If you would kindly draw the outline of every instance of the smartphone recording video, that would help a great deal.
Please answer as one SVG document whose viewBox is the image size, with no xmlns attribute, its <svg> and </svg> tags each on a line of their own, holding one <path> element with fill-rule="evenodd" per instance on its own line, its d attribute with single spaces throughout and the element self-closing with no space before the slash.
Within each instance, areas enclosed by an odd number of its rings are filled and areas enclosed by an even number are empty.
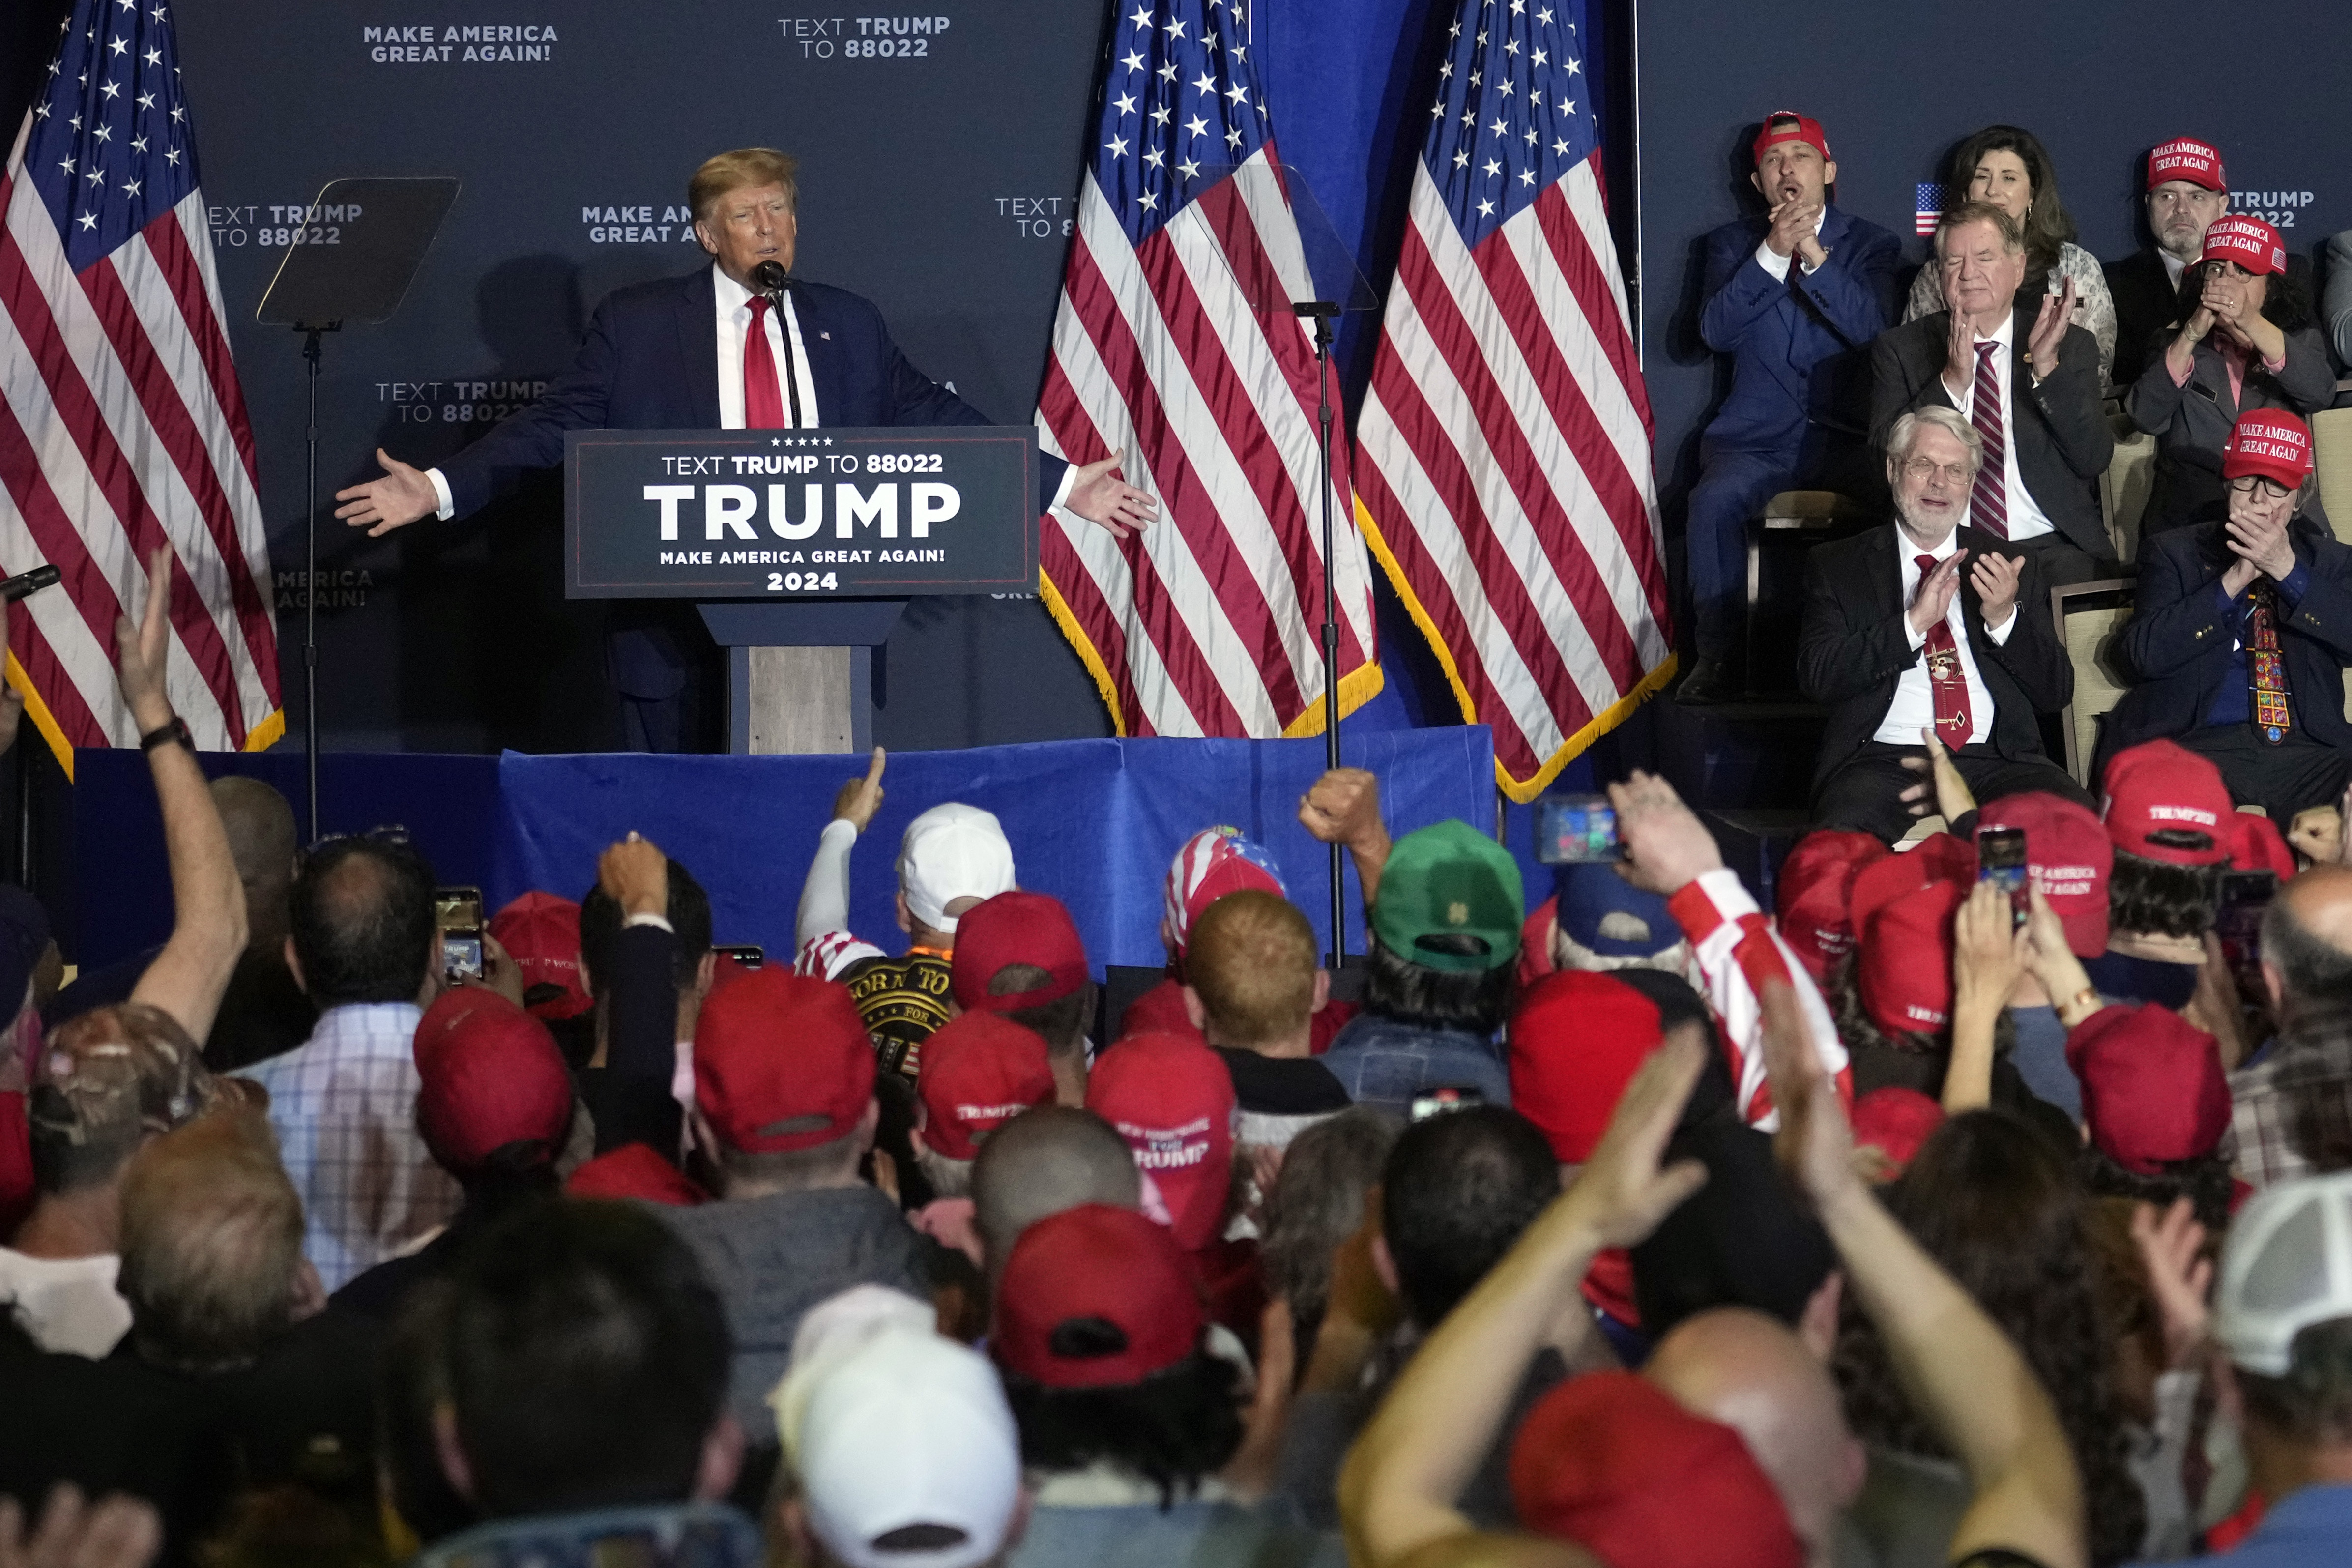
<svg viewBox="0 0 2352 1568">
<path fill-rule="evenodd" d="M 1980 881 L 1991 882 L 2006 892 L 2010 900 L 2014 924 L 2023 924 L 2030 915 L 2026 837 L 2022 828 L 1981 828 L 1976 837 Z"/>
<path fill-rule="evenodd" d="M 435 889 L 436 923 L 441 937 L 443 975 L 446 982 L 479 978 L 484 972 L 483 903 L 478 887 L 446 887 Z"/>
</svg>

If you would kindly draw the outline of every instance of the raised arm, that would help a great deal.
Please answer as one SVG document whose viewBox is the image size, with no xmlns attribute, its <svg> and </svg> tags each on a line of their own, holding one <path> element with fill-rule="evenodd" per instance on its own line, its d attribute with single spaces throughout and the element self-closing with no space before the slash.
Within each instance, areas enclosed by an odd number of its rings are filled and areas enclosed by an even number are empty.
<svg viewBox="0 0 2352 1568">
<path fill-rule="evenodd" d="M 174 924 L 166 943 L 133 987 L 131 1000 L 157 1006 L 172 1016 L 196 1042 L 205 1039 L 248 936 L 245 896 L 226 831 L 192 745 L 167 738 L 145 749 L 164 827 L 174 905 Z M 165 691 L 170 641 L 171 549 L 159 547 L 149 563 L 145 603 L 136 626 L 127 616 L 117 621 L 118 679 L 126 705 L 142 739 L 178 723 Z"/>
<path fill-rule="evenodd" d="M 795 928 L 795 948 L 828 932 L 845 931 L 848 926 L 849 858 L 855 841 L 869 826 L 884 797 L 881 781 L 886 763 L 886 751 L 877 745 L 872 752 L 866 775 L 845 783 L 837 793 L 833 814 L 822 834 L 798 905 Z"/>
<path fill-rule="evenodd" d="M 1598 1147 L 1570 1186 L 1415 1352 L 1358 1440 L 1339 1478 L 1339 1506 L 1351 1562 L 1386 1568 L 1410 1558 L 1412 1563 L 1494 1560 L 1479 1548 L 1501 1549 L 1505 1543 L 1476 1536 L 1455 1501 L 1490 1446 L 1530 1361 L 1563 1311 L 1582 1311 L 1578 1285 L 1601 1249 L 1635 1245 L 1707 1179 L 1704 1167 L 1690 1160 L 1662 1171 L 1659 1163 L 1705 1058 L 1703 1037 L 1695 1026 L 1675 1030 L 1630 1082 Z"/>
<path fill-rule="evenodd" d="M 1368 911 L 1375 900 L 1380 878 L 1392 844 L 1381 816 L 1377 776 L 1365 769 L 1341 768 L 1326 771 L 1301 798 L 1297 819 L 1320 842 L 1342 844 L 1349 851 L 1359 878 L 1363 902 Z"/>
<path fill-rule="evenodd" d="M 608 1010 L 605 1068 L 612 1091 L 604 1097 L 596 1127 L 598 1153 L 641 1141 L 669 1161 L 677 1158 L 681 1110 L 672 1093 L 677 1030 L 677 938 L 668 920 L 668 858 L 658 847 L 635 834 L 604 850 L 598 862 L 598 886 L 620 909 L 622 928 L 614 957 L 614 973 L 600 977 Z"/>
<path fill-rule="evenodd" d="M 1911 1405 L 1959 1460 L 1971 1485 L 1971 1500 L 1947 1550 L 1954 1563 L 1980 1549 L 2003 1548 L 2036 1558 L 2050 1568 L 2086 1568 L 2084 1509 L 2076 1466 L 2053 1405 L 2023 1358 L 1984 1312 L 1879 1203 L 1853 1168 L 1852 1131 L 1843 1109 L 1807 1049 L 1790 993 L 1776 985 L 1766 993 L 1766 1053 L 1783 1121 L 1776 1143 L 1783 1166 L 1813 1203 L 1845 1268 L 1848 1287 L 1877 1329 Z"/>
</svg>

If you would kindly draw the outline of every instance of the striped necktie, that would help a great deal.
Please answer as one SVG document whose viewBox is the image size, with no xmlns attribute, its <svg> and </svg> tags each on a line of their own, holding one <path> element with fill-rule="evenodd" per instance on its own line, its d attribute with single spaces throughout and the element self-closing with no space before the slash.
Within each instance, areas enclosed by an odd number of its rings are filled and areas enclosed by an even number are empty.
<svg viewBox="0 0 2352 1568">
<path fill-rule="evenodd" d="M 1997 342 L 1980 342 L 1975 345 L 1978 360 L 1969 416 L 1982 441 L 1983 460 L 1976 478 L 1970 499 L 1971 524 L 2004 540 L 2009 538 L 2005 486 L 2006 442 L 2000 390 L 1993 356 L 2002 346 Z"/>
</svg>

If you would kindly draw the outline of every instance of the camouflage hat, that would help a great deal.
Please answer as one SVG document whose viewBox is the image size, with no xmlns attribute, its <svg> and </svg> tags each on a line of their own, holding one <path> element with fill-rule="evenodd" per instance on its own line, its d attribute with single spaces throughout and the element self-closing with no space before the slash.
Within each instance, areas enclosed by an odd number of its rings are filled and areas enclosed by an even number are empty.
<svg viewBox="0 0 2352 1568">
<path fill-rule="evenodd" d="M 137 1003 L 95 1009 L 63 1025 L 44 1045 L 28 1097 L 27 1113 L 33 1134 L 89 1150 L 117 1144 L 127 1154 L 150 1137 L 179 1128 L 215 1107 L 222 1098 L 222 1087 L 203 1064 L 199 1048 L 174 1019 L 158 1008 Z"/>
</svg>

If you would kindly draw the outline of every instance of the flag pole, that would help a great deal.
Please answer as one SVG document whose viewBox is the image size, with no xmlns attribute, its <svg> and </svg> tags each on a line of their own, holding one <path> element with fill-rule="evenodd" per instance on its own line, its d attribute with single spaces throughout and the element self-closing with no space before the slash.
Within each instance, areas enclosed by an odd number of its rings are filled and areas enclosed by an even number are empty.
<svg viewBox="0 0 2352 1568">
<path fill-rule="evenodd" d="M 1330 322 L 1341 308 L 1334 302 L 1318 300 L 1292 303 L 1293 313 L 1311 321 L 1318 373 L 1318 440 L 1323 598 L 1323 618 L 1320 630 L 1325 681 L 1326 769 L 1336 770 L 1340 764 L 1339 639 L 1334 574 L 1336 558 L 1331 504 L 1331 450 L 1333 415 L 1328 384 L 1329 354 L 1334 337 Z M 1329 846 L 1330 923 L 1331 939 L 1328 967 L 1336 973 L 1346 958 L 1342 847 L 1336 841 Z"/>
<path fill-rule="evenodd" d="M 306 542 L 304 668 L 305 692 L 305 739 L 308 819 L 307 842 L 315 843 L 320 837 L 319 792 L 316 616 L 317 583 L 316 533 L 318 503 L 317 470 L 319 444 L 318 409 L 322 333 L 341 329 L 340 320 L 322 322 L 296 322 L 293 329 L 306 336 L 302 354 L 307 365 L 308 413 L 306 445 Z"/>
</svg>

